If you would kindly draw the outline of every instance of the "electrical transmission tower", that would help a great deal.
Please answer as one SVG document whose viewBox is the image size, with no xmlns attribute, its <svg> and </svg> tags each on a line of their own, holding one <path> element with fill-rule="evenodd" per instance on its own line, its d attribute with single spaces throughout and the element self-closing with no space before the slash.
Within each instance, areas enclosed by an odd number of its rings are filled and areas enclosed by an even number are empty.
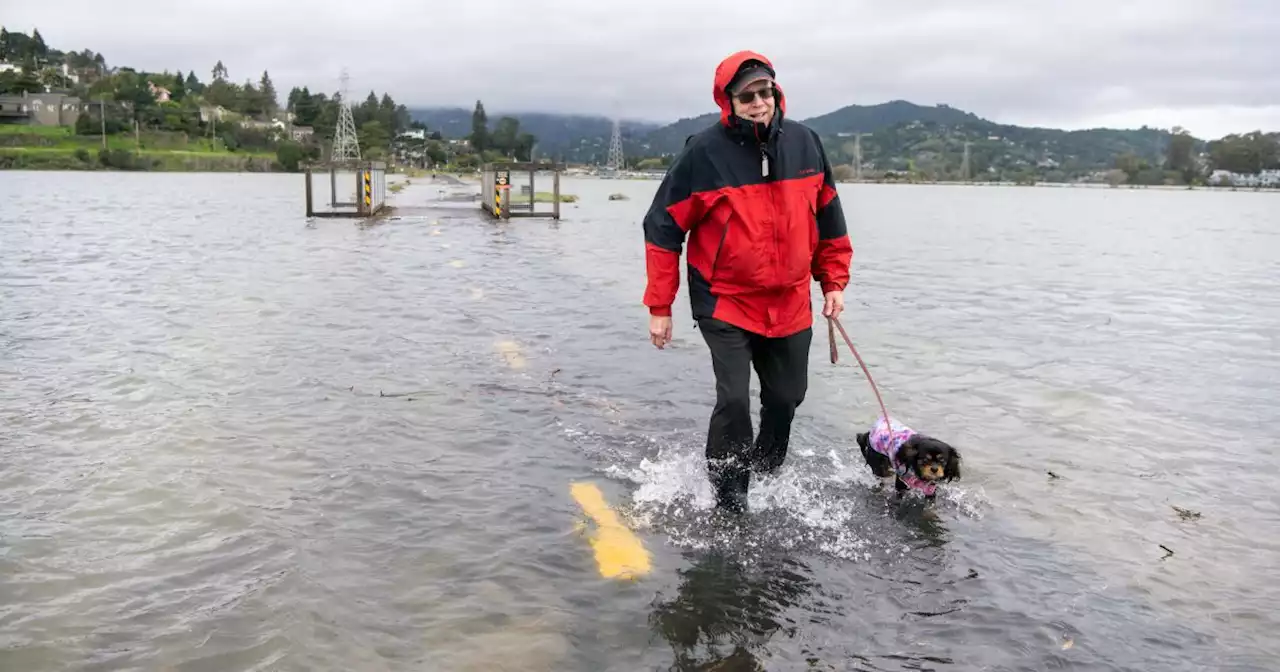
<svg viewBox="0 0 1280 672">
<path fill-rule="evenodd" d="M 863 166 L 861 138 L 864 134 L 860 132 L 855 135 L 855 143 L 854 152 L 855 156 L 854 161 L 854 165 L 855 181 L 861 181 L 862 177 L 862 164 Z"/>
<path fill-rule="evenodd" d="M 344 67 L 341 74 L 341 84 L 339 114 L 330 157 L 332 163 L 342 163 L 357 162 L 361 159 L 357 133 L 352 114 L 348 90 L 348 73 Z"/>
<path fill-rule="evenodd" d="M 619 171 L 625 168 L 620 127 L 620 121 L 616 118 L 613 122 L 612 135 L 607 158 L 606 168 L 613 171 Z"/>
<path fill-rule="evenodd" d="M 971 170 L 970 151 L 971 142 L 967 141 L 964 144 L 964 150 L 961 171 L 961 179 L 968 182 L 971 178 L 970 174 Z"/>
</svg>

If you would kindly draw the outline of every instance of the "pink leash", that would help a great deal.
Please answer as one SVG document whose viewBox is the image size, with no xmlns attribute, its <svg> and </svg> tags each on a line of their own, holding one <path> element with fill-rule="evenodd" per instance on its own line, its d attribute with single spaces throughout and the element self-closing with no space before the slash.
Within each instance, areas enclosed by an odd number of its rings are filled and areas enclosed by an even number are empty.
<svg viewBox="0 0 1280 672">
<path fill-rule="evenodd" d="M 838 362 L 838 353 L 833 333 L 837 327 L 845 341 L 867 378 L 879 404 L 886 422 L 886 427 L 891 439 L 894 434 L 890 418 L 880 393 L 869 371 L 843 326 L 836 317 L 828 317 L 830 352 L 830 358 L 832 365 Z"/>
</svg>

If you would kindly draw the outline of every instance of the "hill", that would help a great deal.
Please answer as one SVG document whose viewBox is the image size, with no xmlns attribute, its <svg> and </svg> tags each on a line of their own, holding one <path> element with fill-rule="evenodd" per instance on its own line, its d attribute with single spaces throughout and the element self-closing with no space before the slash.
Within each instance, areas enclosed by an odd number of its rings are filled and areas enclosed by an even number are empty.
<svg viewBox="0 0 1280 672">
<path fill-rule="evenodd" d="M 602 163 L 606 161 L 613 123 L 611 119 L 600 115 L 578 115 L 532 112 L 491 111 L 485 110 L 491 125 L 506 115 L 518 120 L 520 130 L 531 134 L 538 140 L 534 151 L 537 156 L 578 163 Z M 411 109 L 410 116 L 446 138 L 465 138 L 471 133 L 472 110 L 459 107 Z M 659 124 L 623 120 L 621 126 L 624 156 L 644 156 L 653 153 L 648 144 L 648 135 L 659 128 Z"/>
<path fill-rule="evenodd" d="M 983 179 L 1064 181 L 1117 168 L 1120 157 L 1134 157 L 1143 170 L 1161 166 L 1174 136 L 1170 131 L 1146 128 L 1134 130 L 1099 129 L 1076 131 L 1004 125 L 978 119 L 959 123 L 931 121 L 912 121 L 895 124 L 863 136 L 861 143 L 863 173 L 908 173 L 924 179 Z M 845 133 L 823 139 L 831 162 L 853 166 L 857 150 L 854 137 Z M 1204 142 L 1192 139 L 1193 155 L 1203 148 Z M 966 144 L 970 149 L 966 176 L 965 156 Z"/>
<path fill-rule="evenodd" d="M 974 114 L 942 104 L 935 106 L 923 106 L 901 100 L 896 100 L 870 106 L 850 105 L 826 114 L 806 119 L 802 121 L 822 136 L 834 136 L 846 133 L 872 133 L 909 122 L 919 122 L 951 125 L 981 123 L 986 121 Z"/>
</svg>

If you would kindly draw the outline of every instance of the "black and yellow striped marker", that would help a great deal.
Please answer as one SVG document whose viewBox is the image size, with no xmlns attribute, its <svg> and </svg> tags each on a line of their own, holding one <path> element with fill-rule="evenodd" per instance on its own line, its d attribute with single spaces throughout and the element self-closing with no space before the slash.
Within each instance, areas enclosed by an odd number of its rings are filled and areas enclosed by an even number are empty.
<svg viewBox="0 0 1280 672">
<path fill-rule="evenodd" d="M 367 170 L 363 174 L 364 200 L 366 207 L 372 206 L 371 205 L 372 200 L 371 195 L 372 186 L 371 181 L 371 172 Z"/>
</svg>

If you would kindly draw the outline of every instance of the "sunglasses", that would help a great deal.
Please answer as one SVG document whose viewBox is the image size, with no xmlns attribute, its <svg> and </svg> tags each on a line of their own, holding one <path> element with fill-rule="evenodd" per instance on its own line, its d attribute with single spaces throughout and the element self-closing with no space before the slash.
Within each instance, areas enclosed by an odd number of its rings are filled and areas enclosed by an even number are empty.
<svg viewBox="0 0 1280 672">
<path fill-rule="evenodd" d="M 768 87 L 755 91 L 750 91 L 739 93 L 734 96 L 740 104 L 749 104 L 753 102 L 758 95 L 763 100 L 769 100 L 773 98 L 775 92 L 773 87 Z"/>
</svg>

